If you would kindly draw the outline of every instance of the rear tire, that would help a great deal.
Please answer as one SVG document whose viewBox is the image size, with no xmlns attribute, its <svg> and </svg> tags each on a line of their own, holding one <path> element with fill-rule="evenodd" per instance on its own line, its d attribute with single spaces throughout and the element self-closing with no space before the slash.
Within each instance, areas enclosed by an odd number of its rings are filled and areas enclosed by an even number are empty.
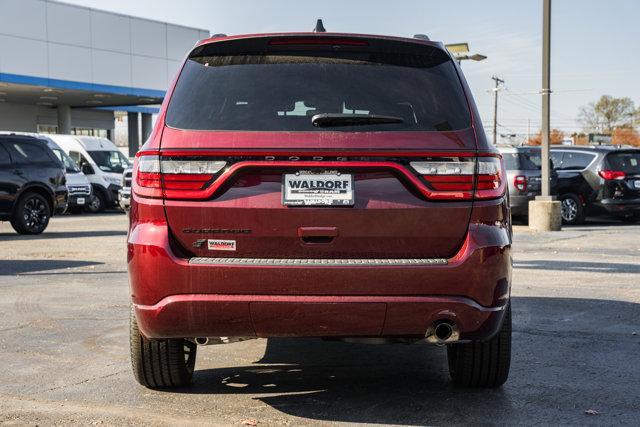
<svg viewBox="0 0 640 427">
<path fill-rule="evenodd" d="M 150 388 L 165 388 L 184 387 L 190 384 L 194 371 L 197 349 L 197 345 L 185 339 L 174 339 L 152 340 L 143 337 L 140 333 L 133 308 L 130 315 L 130 349 L 133 372 L 136 379 L 141 385 Z"/>
<path fill-rule="evenodd" d="M 585 217 L 584 207 L 580 199 L 577 195 L 573 194 L 566 194 L 561 197 L 561 212 L 562 220 L 563 224 L 572 225 L 576 225 L 584 223 Z"/>
<path fill-rule="evenodd" d="M 505 314 L 502 326 L 498 333 L 488 341 L 459 344 L 451 344 L 447 346 L 447 352 L 450 375 L 456 385 L 465 387 L 496 388 L 505 383 L 509 375 L 511 356 L 511 337 L 512 327 L 510 305 Z"/>
<path fill-rule="evenodd" d="M 48 201 L 41 195 L 37 193 L 30 192 L 21 196 L 17 204 L 12 218 L 10 222 L 15 231 L 20 234 L 27 235 L 36 235 L 42 233 L 48 225 L 51 214 L 51 208 Z"/>
</svg>

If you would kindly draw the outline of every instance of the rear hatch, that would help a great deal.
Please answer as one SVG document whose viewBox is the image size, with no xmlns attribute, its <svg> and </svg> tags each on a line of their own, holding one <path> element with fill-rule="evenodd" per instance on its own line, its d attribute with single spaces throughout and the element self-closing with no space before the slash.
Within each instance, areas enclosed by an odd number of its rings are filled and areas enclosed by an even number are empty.
<svg viewBox="0 0 640 427">
<path fill-rule="evenodd" d="M 187 59 L 167 107 L 159 161 L 150 156 L 145 168 L 152 183 L 159 169 L 167 219 L 175 242 L 190 256 L 222 258 L 337 259 L 442 258 L 452 256 L 463 245 L 473 204 L 476 167 L 484 174 L 477 185 L 490 197 L 496 195 L 499 160 L 489 157 L 476 162 L 477 148 L 468 103 L 456 69 L 449 56 L 437 45 L 370 38 L 326 36 L 261 37 L 210 43 L 196 48 Z"/>
<path fill-rule="evenodd" d="M 603 168 L 599 173 L 605 180 L 605 184 L 603 190 L 603 198 L 626 199 L 636 199 L 640 198 L 640 150 L 618 150 L 607 154 L 604 161 Z"/>
</svg>

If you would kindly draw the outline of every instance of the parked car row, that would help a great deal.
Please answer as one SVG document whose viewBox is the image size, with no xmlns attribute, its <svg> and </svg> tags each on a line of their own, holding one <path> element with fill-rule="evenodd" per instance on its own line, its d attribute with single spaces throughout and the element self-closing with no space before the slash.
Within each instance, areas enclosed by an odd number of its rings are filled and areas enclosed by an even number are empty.
<svg viewBox="0 0 640 427">
<path fill-rule="evenodd" d="M 129 161 L 112 142 L 104 138 L 64 135 L 51 135 L 2 132 L 0 136 L 0 221 L 10 221 L 14 229 L 20 234 L 38 234 L 44 231 L 52 215 L 67 211 L 75 213 L 85 210 L 98 213 L 108 207 L 118 207 L 118 194 L 122 184 L 123 172 L 131 166 Z"/>
<path fill-rule="evenodd" d="M 562 203 L 561 211 L 563 224 L 581 224 L 587 216 L 607 214 L 628 222 L 640 221 L 640 150 L 610 146 L 552 146 L 550 150 L 550 158 L 552 169 L 551 178 L 551 191 Z M 528 202 L 540 194 L 540 171 L 541 159 L 539 147 L 500 147 L 505 163 L 509 185 L 510 202 L 513 216 L 526 217 L 528 212 Z"/>
<path fill-rule="evenodd" d="M 113 142 L 105 138 L 68 135 L 49 135 L 78 165 L 83 173 L 87 178 L 92 187 L 92 196 L 89 200 L 87 210 L 91 212 L 100 212 L 107 208 L 118 206 L 118 192 L 121 187 L 122 173 L 131 166 L 127 157 L 119 151 Z"/>
</svg>

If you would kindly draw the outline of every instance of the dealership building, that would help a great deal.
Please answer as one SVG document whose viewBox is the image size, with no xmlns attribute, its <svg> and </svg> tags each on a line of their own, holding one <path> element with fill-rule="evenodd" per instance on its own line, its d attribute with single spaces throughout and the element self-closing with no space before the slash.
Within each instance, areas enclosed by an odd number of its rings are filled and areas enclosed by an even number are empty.
<svg viewBox="0 0 640 427">
<path fill-rule="evenodd" d="M 140 144 L 140 137 L 144 141 L 151 131 L 153 114 L 157 112 L 168 85 L 177 72 L 182 59 L 198 40 L 210 37 L 207 30 L 187 27 L 47 0 L 0 0 L 0 131 L 12 131 L 101 135 L 115 140 L 116 120 L 126 119 L 127 139 L 130 153 L 135 152 Z"/>
</svg>

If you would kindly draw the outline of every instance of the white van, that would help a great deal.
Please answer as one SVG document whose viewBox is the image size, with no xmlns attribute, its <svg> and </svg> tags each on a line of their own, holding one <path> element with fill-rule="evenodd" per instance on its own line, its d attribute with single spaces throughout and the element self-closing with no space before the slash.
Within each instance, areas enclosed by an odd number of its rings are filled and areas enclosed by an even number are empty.
<svg viewBox="0 0 640 427">
<path fill-rule="evenodd" d="M 91 184 L 93 192 L 86 209 L 92 212 L 99 212 L 109 207 L 117 206 L 118 194 L 122 184 L 122 176 L 125 169 L 131 167 L 131 163 L 111 141 L 105 138 L 69 135 L 47 135 L 57 144 L 77 163 Z"/>
<path fill-rule="evenodd" d="M 66 185 L 69 193 L 68 206 L 67 211 L 73 213 L 78 213 L 85 209 L 91 199 L 92 191 L 92 187 L 86 176 L 82 173 L 78 165 L 47 135 L 39 135 L 37 136 L 45 140 L 48 146 L 65 167 Z"/>
</svg>

